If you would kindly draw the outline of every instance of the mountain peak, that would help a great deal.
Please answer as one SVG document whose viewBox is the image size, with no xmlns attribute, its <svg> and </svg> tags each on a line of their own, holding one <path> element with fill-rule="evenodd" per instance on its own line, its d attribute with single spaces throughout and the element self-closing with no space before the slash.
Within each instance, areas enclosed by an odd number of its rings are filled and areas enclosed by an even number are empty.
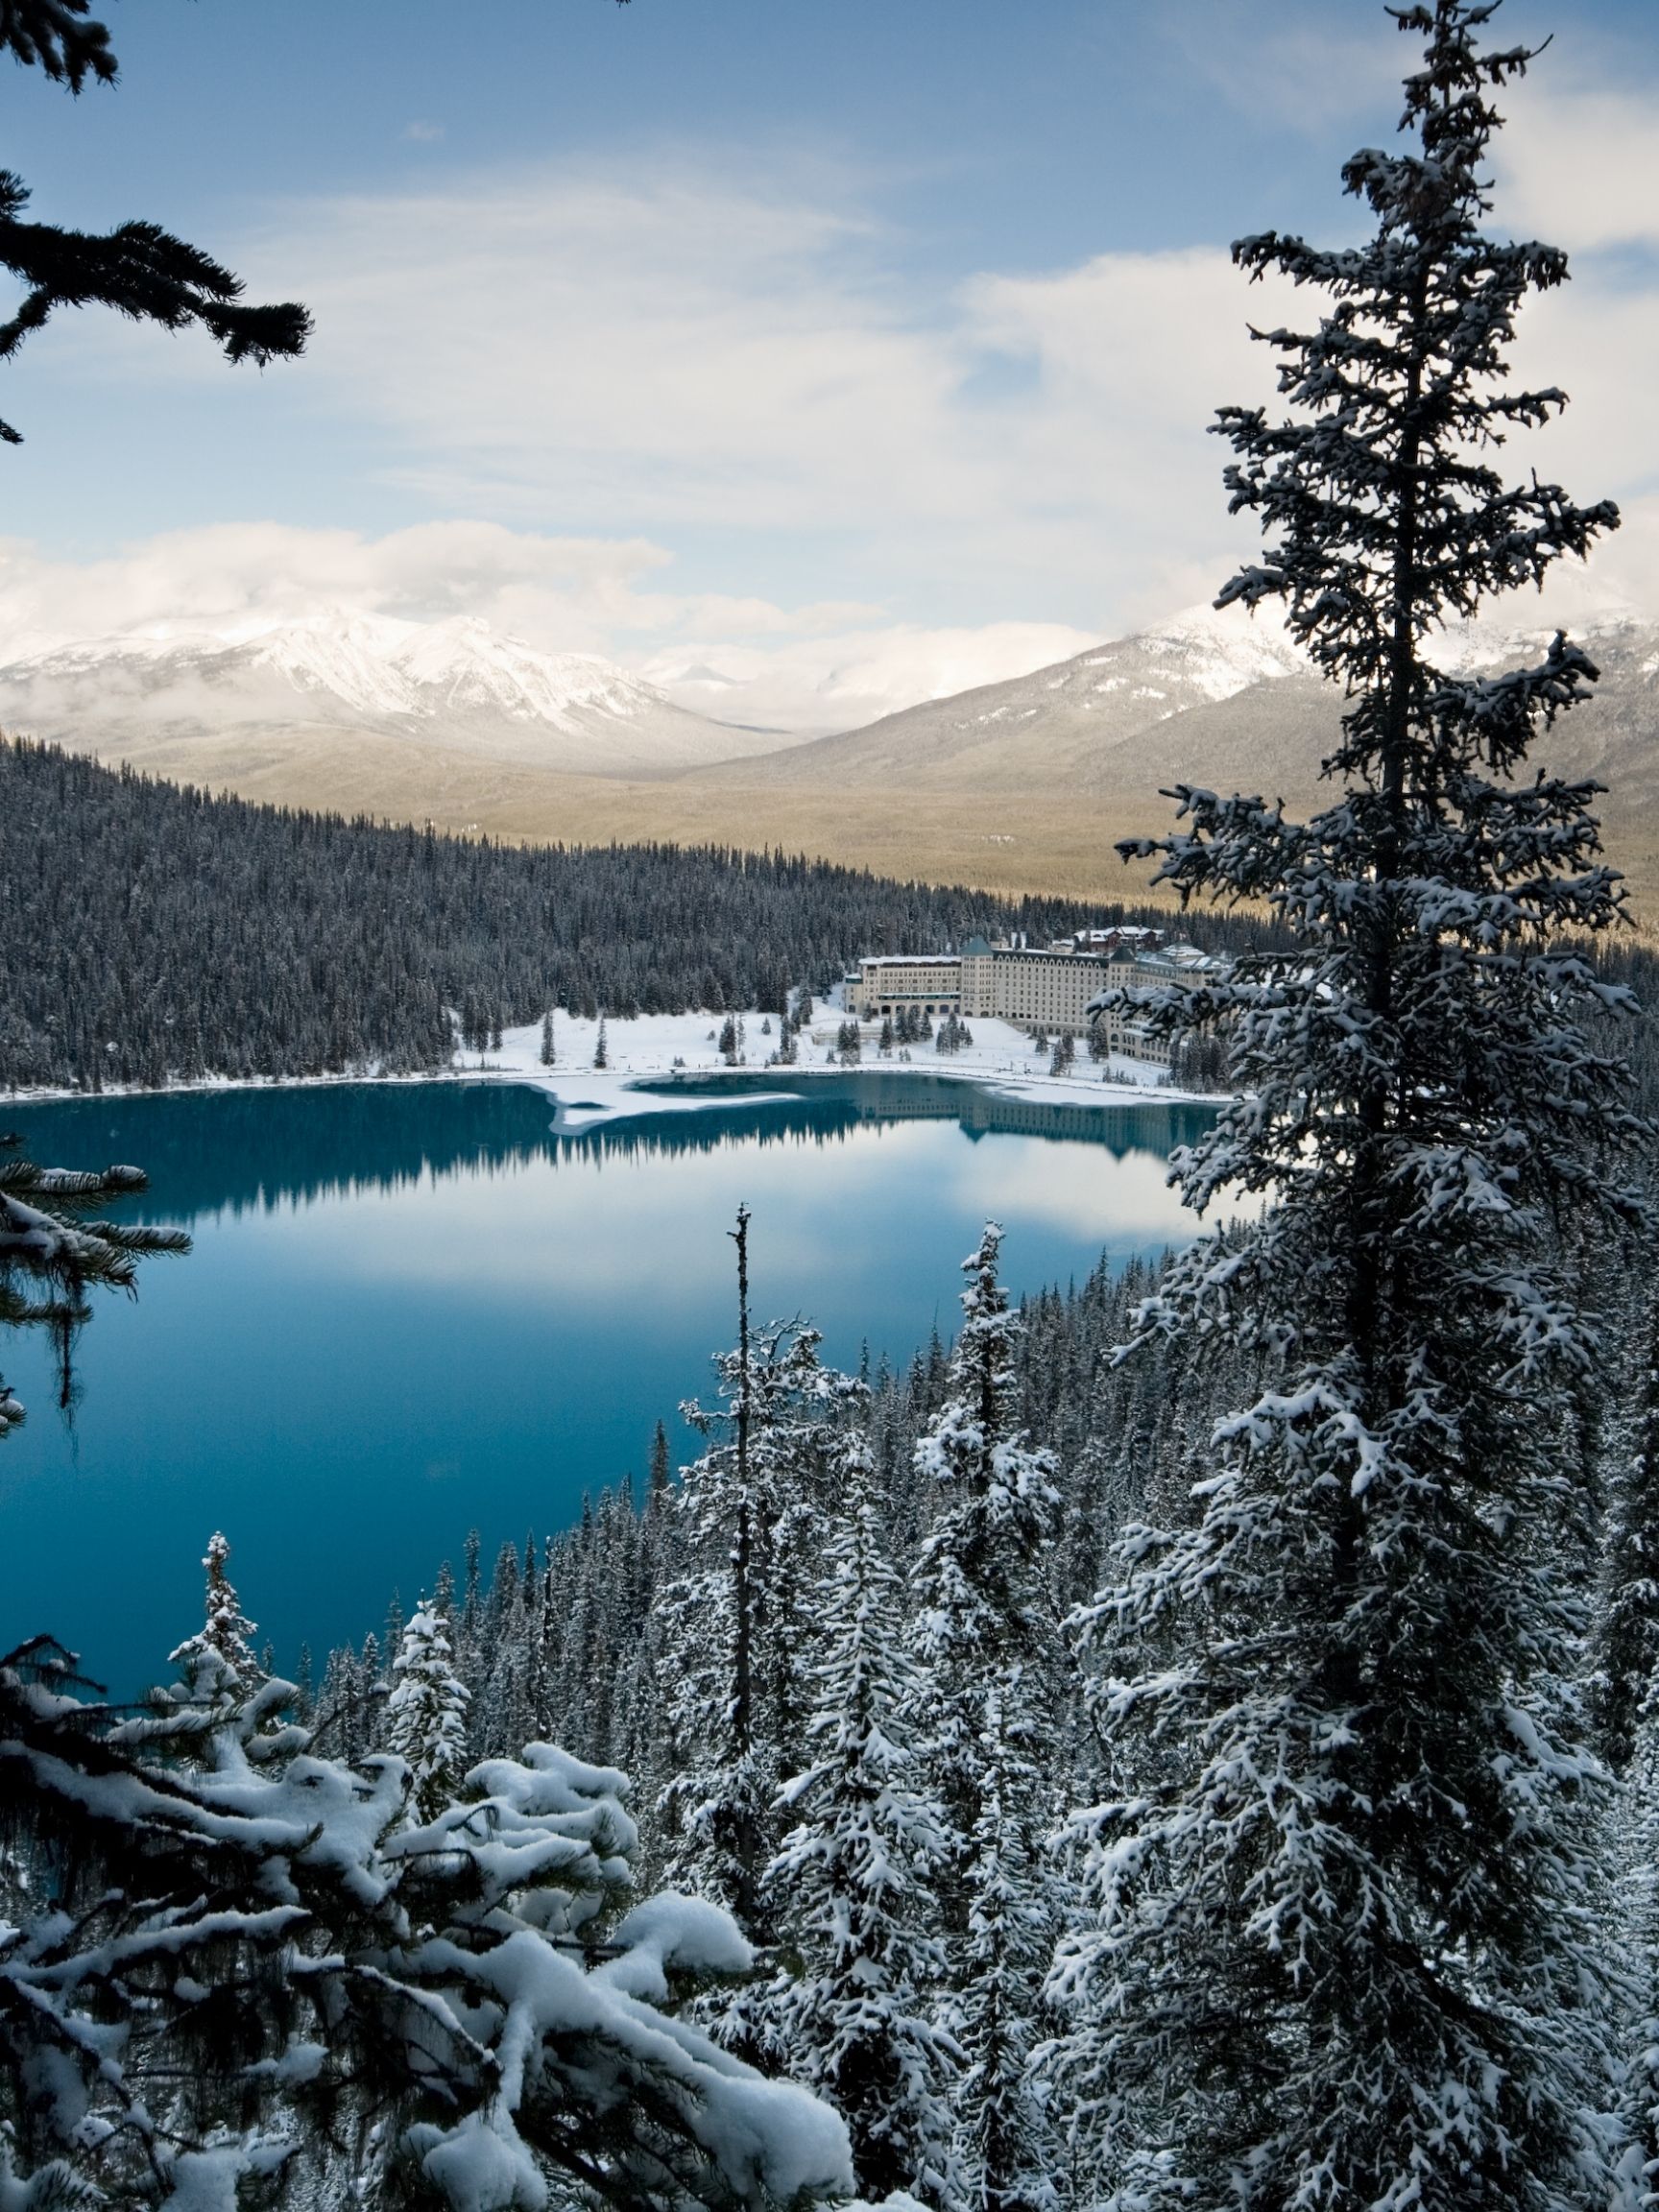
<svg viewBox="0 0 1659 2212">
<path fill-rule="evenodd" d="M 417 740 L 425 745 L 526 760 L 565 773 L 652 776 L 757 749 L 764 743 L 677 707 L 653 685 L 595 655 L 548 653 L 465 613 L 423 623 L 342 605 L 283 617 L 232 619 L 208 627 L 156 621 L 109 637 L 79 640 L 0 662 L 0 714 L 7 723 L 112 757 L 140 757 L 143 733 L 168 732 L 170 746 L 238 731 L 266 733 L 332 727 Z"/>
</svg>

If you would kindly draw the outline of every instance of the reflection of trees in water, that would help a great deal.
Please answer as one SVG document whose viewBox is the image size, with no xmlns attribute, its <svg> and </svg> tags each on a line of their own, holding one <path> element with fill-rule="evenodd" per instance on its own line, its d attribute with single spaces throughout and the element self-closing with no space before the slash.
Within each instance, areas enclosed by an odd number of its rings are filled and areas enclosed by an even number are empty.
<svg viewBox="0 0 1659 2212">
<path fill-rule="evenodd" d="M 1093 1107 L 1001 1096 L 958 1082 L 873 1071 L 787 1084 L 760 1077 L 671 1087 L 677 1095 L 766 1094 L 773 1103 L 653 1113 L 646 1093 L 640 1117 L 586 1130 L 560 1131 L 547 1096 L 526 1085 L 463 1081 L 260 1089 L 79 1100 L 46 1106 L 0 1108 L 0 1120 L 20 1131 L 34 1156 L 87 1163 L 140 1161 L 151 1175 L 149 1195 L 128 1210 L 136 1217 L 183 1219 L 223 1210 L 238 1213 L 361 1190 L 396 1191 L 431 1177 L 514 1172 L 535 1162 L 637 1159 L 760 1146 L 833 1147 L 856 1129 L 920 1119 L 955 1121 L 971 1138 L 1003 1134 L 1102 1143 L 1119 1159 L 1132 1150 L 1165 1157 L 1175 1145 L 1191 1142 L 1211 1118 L 1206 1108 L 1162 1104 Z"/>
<path fill-rule="evenodd" d="M 651 1088 L 691 1096 L 738 1092 L 777 1098 L 781 1091 L 793 1092 L 801 1102 L 727 1114 L 716 1108 L 657 1119 L 647 1116 L 563 1141 L 569 1147 L 583 1144 L 625 1156 L 710 1149 L 734 1138 L 744 1142 L 839 1141 L 856 1127 L 922 1120 L 952 1120 L 969 1136 L 1014 1135 L 1102 1144 L 1119 1159 L 1136 1151 L 1165 1157 L 1178 1145 L 1192 1142 L 1214 1117 L 1212 1108 L 1158 1102 L 1133 1107 L 1067 1103 L 1002 1094 L 953 1079 L 872 1071 L 792 1081 L 758 1075 L 726 1084 L 698 1081 Z"/>
<path fill-rule="evenodd" d="M 114 1158 L 143 1162 L 151 1177 L 145 1211 L 156 1217 L 181 1218 L 225 1209 L 239 1213 L 358 1190 L 397 1190 L 429 1176 L 511 1170 L 552 1153 L 547 1098 L 520 1086 L 457 1082 L 276 1088 L 83 1100 L 37 1108 L 0 1108 L 0 1119 L 19 1129 L 36 1156 L 75 1160 Z"/>
</svg>

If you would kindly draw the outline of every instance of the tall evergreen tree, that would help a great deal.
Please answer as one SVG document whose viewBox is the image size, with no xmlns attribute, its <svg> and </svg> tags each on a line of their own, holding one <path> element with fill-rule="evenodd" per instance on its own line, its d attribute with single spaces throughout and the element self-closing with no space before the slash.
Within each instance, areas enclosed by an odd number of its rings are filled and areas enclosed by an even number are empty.
<svg viewBox="0 0 1659 2212">
<path fill-rule="evenodd" d="M 1620 2112 L 1623 2138 L 1613 2200 L 1624 2212 L 1659 2201 L 1659 1674 L 1655 1675 L 1634 1717 L 1623 1797 L 1619 1807 L 1613 1855 L 1618 1874 L 1617 1911 L 1613 1934 L 1622 1956 L 1623 2007 Z"/>
<path fill-rule="evenodd" d="M 1609 1487 L 1599 1641 L 1599 1648 L 1593 1701 L 1599 1750 L 1621 1771 L 1631 1759 L 1642 1707 L 1659 1674 L 1659 1300 L 1645 1313 L 1639 1330 L 1638 1384 L 1626 1448 L 1620 1453 Z"/>
<path fill-rule="evenodd" d="M 252 1646 L 257 1624 L 247 1618 L 226 1569 L 231 1549 L 223 1534 L 215 1531 L 202 1563 L 206 1575 L 203 1627 L 169 1654 L 178 1679 L 149 1692 L 146 1718 L 125 1721 L 116 1733 L 126 1745 L 156 1746 L 179 1763 L 231 1775 L 246 1775 L 252 1767 L 282 1764 L 308 1744 L 307 1731 L 286 1719 L 298 1703 L 297 1686 L 275 1677 L 270 1647 L 257 1656 Z"/>
<path fill-rule="evenodd" d="M 967 2062 L 955 2092 L 955 2153 L 965 2203 L 976 2212 L 1046 2212 L 1061 2200 L 1059 2145 L 1044 2087 L 1033 2077 L 1041 2032 L 1049 2025 L 1041 1993 L 1062 1923 L 1058 1880 L 1046 1857 L 1053 1804 L 1057 1743 L 1041 1685 L 1030 1706 L 1020 1695 L 1027 1681 L 992 1673 L 985 1684 L 974 1823 L 966 1871 L 967 1928 L 956 1949 L 955 1984 L 950 2014 Z"/>
<path fill-rule="evenodd" d="M 829 1544 L 829 1571 L 819 1586 L 823 1644 L 812 1672 L 816 1699 L 808 1727 L 813 1764 L 784 1784 L 780 1802 L 797 1816 L 765 1878 L 801 1965 L 773 1994 L 770 2008 L 781 2064 L 829 2097 L 848 2123 L 859 2190 L 872 2202 L 902 2190 L 950 2202 L 949 2088 L 956 2065 L 953 2045 L 929 2020 L 929 1991 L 943 1970 L 939 1945 L 929 1932 L 932 1874 L 945 1847 L 937 1813 L 921 1788 L 916 1759 L 902 1740 L 898 1714 L 915 1680 L 902 1647 L 902 1579 L 894 1562 L 867 1440 L 854 1431 L 841 1450 L 843 1499 Z"/>
<path fill-rule="evenodd" d="M 537 1714 L 542 1687 L 535 1670 L 541 1643 L 541 1596 L 536 1576 L 524 1573 L 517 1547 L 510 1541 L 502 1545 L 496 1558 L 488 1598 L 482 1610 L 480 1642 L 483 1658 L 481 1689 L 471 1716 L 470 1734 L 475 1753 L 487 1743 L 500 1743 L 516 1756 L 535 1737 Z"/>
<path fill-rule="evenodd" d="M 915 1638 L 919 1671 L 908 1712 L 944 1820 L 944 1845 L 938 1887 L 946 2017 L 961 2044 L 968 2070 L 956 2098 L 956 2152 L 965 2201 L 987 2212 L 1007 2212 L 1046 2200 L 1047 2144 L 1042 2104 L 1028 2074 L 1046 1966 L 1059 1932 L 1046 1841 L 1060 1808 L 1055 1792 L 1057 1655 L 1046 1621 L 1048 1560 L 1058 1502 L 1051 1454 L 1032 1448 L 1020 1427 L 1013 1347 L 1021 1327 L 998 1275 L 1001 1229 L 989 1223 L 965 1265 L 964 1323 L 947 1373 L 945 1399 L 916 1446 L 917 1470 L 937 1487 L 937 1507 L 918 1566 Z"/>
<path fill-rule="evenodd" d="M 1584 786 L 1526 775 L 1533 738 L 1584 696 L 1595 669 L 1559 635 L 1539 665 L 1478 682 L 1435 662 L 1435 630 L 1589 546 L 1617 517 L 1535 480 L 1509 488 L 1489 463 L 1497 442 L 1557 412 L 1560 393 L 1508 389 L 1504 361 L 1521 301 L 1566 276 L 1558 252 L 1481 235 L 1495 92 L 1533 57 L 1479 47 L 1493 5 L 1439 0 L 1391 11 L 1426 51 L 1405 86 L 1406 150 L 1357 154 L 1343 179 L 1376 220 L 1367 243 L 1331 252 L 1273 233 L 1238 244 L 1235 260 L 1333 296 L 1313 328 L 1268 331 L 1292 416 L 1224 409 L 1234 509 L 1261 515 L 1271 543 L 1221 601 L 1284 601 L 1288 628 L 1348 697 L 1332 806 L 1304 826 L 1262 800 L 1179 789 L 1187 832 L 1138 845 L 1183 898 L 1263 899 L 1297 936 L 1293 953 L 1246 961 L 1231 988 L 1153 1010 L 1171 1034 L 1224 1015 L 1244 1092 L 1180 1166 L 1183 1191 L 1200 1207 L 1225 1189 L 1262 1195 L 1259 1219 L 1178 1262 L 1140 1332 L 1173 1331 L 1256 1363 L 1256 1396 L 1219 1426 L 1186 1525 L 1126 1537 L 1125 1580 L 1098 1608 L 1099 1704 L 1134 1794 L 1090 1822 L 1098 1925 L 1064 1952 L 1058 1988 L 1082 2006 L 1075 2082 L 1141 2185 L 1208 2207 L 1549 2207 L 1596 2196 L 1595 1909 L 1583 1799 L 1597 1778 L 1562 1693 L 1579 1632 L 1574 1388 L 1597 1357 L 1550 1240 L 1555 1210 L 1617 1193 L 1604 1151 L 1624 1134 L 1615 1072 L 1575 1019 L 1615 998 L 1565 933 L 1606 929 L 1620 910 Z"/>
<path fill-rule="evenodd" d="M 712 1447 L 685 1471 L 675 1502 L 683 1571 L 664 1595 L 661 1654 L 669 1745 L 664 1765 L 673 1777 L 662 1803 L 675 1833 L 672 1875 L 715 1898 L 753 1935 L 766 1936 L 770 1910 L 760 1879 L 777 1844 L 776 1789 L 803 1762 L 811 1603 L 805 1558 L 835 1435 L 832 1417 L 857 1388 L 820 1363 L 817 1332 L 796 1321 L 753 1327 L 749 1310 L 747 1210 L 737 1219 L 739 1335 L 735 1350 L 717 1358 L 719 1403 L 682 1408 Z"/>
<path fill-rule="evenodd" d="M 665 1426 L 660 1418 L 654 1430 L 648 1469 L 646 1505 L 649 1512 L 661 1512 L 671 1484 L 671 1455 Z"/>
<path fill-rule="evenodd" d="M 263 1677 L 264 1671 L 254 1654 L 252 1641 L 256 1625 L 245 1616 L 237 1594 L 225 1569 L 231 1548 L 222 1532 L 212 1534 L 203 1564 L 206 1577 L 204 1627 L 170 1653 L 171 1663 L 180 1669 L 185 1680 L 199 1678 L 213 1692 L 246 1695 Z"/>
</svg>

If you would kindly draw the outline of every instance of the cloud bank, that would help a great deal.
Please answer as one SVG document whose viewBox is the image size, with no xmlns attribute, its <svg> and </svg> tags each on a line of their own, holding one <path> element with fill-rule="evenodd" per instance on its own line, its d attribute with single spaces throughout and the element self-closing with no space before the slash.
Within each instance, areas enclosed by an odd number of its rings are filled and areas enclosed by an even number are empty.
<svg viewBox="0 0 1659 2212">
<path fill-rule="evenodd" d="M 165 535 L 85 565 L 51 561 L 15 542 L 0 551 L 0 614 L 14 640 L 44 641 L 159 623 L 219 627 L 345 604 L 415 617 L 473 613 L 549 650 L 600 652 L 646 672 L 687 705 L 736 721 L 791 729 L 840 729 L 928 696 L 1017 674 L 1211 595 L 1256 539 L 1225 515 L 1219 445 L 1206 431 L 1218 400 L 1271 400 L 1271 359 L 1246 329 L 1310 309 L 1242 283 L 1220 244 L 941 279 L 879 211 L 880 180 L 795 154 L 746 162 L 726 151 L 488 170 L 377 192 L 290 201 L 232 255 L 270 290 L 305 297 L 319 327 L 295 403 L 357 438 L 362 474 L 441 519 L 384 533 L 241 521 Z M 1567 387 L 1575 402 L 1564 421 L 1505 458 L 1625 507 L 1626 528 L 1599 558 L 1585 592 L 1659 610 L 1659 422 L 1646 393 L 1659 347 L 1659 140 L 1643 92 L 1560 82 L 1519 88 L 1498 152 L 1496 227 L 1556 237 L 1575 254 L 1576 282 L 1527 311 L 1516 375 Z M 99 340 L 108 375 L 190 381 L 219 373 L 201 354 L 116 332 Z M 1372 72 L 1370 46 L 1349 64 L 1321 45 L 1326 76 Z M 1334 202 L 1315 234 L 1344 236 L 1356 218 Z"/>
<path fill-rule="evenodd" d="M 0 632 L 7 660 L 98 637 L 209 632 L 231 639 L 291 618 L 347 609 L 422 622 L 469 613 L 547 652 L 586 652 L 619 661 L 644 674 L 683 705 L 715 719 L 793 732 L 848 729 L 905 705 L 1022 673 L 1086 649 L 1095 637 L 1061 624 L 1007 622 L 938 628 L 882 621 L 880 609 L 830 602 L 785 608 L 763 600 L 672 591 L 665 583 L 671 556 L 646 540 L 557 539 L 480 520 L 429 523 L 374 538 L 341 530 L 308 530 L 268 523 L 228 524 L 160 536 L 89 564 L 52 560 L 25 542 L 0 541 Z"/>
</svg>

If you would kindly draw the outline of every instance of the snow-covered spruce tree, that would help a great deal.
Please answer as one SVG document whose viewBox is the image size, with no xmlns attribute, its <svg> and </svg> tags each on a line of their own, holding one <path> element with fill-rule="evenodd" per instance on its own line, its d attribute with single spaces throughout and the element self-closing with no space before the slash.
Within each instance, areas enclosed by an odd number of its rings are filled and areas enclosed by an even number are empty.
<svg viewBox="0 0 1659 2212">
<path fill-rule="evenodd" d="M 222 1532 L 213 1533 L 202 1563 L 206 1575 L 204 1627 L 170 1653 L 170 1660 L 187 1682 L 203 1674 L 215 1692 L 221 1689 L 232 1695 L 245 1694 L 256 1685 L 264 1673 L 255 1656 L 252 1640 L 257 1625 L 247 1618 L 226 1570 L 231 1548 Z"/>
<path fill-rule="evenodd" d="M 541 1646 L 544 1607 L 541 1580 L 535 1570 L 533 1542 L 528 1542 L 523 1563 L 516 1547 L 507 1541 L 498 1551 L 488 1598 L 481 1614 L 479 1685 L 469 1720 L 469 1741 L 474 1757 L 499 1752 L 513 1757 L 537 1735 L 536 1715 L 544 1693 Z"/>
<path fill-rule="evenodd" d="M 274 1676 L 252 1649 L 256 1624 L 247 1618 L 226 1570 L 231 1548 L 222 1533 L 214 1533 L 202 1563 L 205 1572 L 204 1626 L 170 1652 L 176 1679 L 149 1691 L 143 1715 L 113 1721 L 104 1741 L 190 1767 L 243 1774 L 252 1767 L 282 1762 L 309 1746 L 309 1733 L 289 1719 L 298 1701 L 296 1686 Z"/>
<path fill-rule="evenodd" d="M 961 2046 L 967 2073 L 956 2094 L 956 2155 L 964 2202 L 997 2212 L 1048 2201 L 1049 2149 L 1042 2101 L 1029 2076 L 1046 1970 L 1059 1930 L 1055 1878 L 1046 1843 L 1062 1807 L 1056 1771 L 1058 1661 L 1045 1600 L 1058 1501 L 1052 1456 L 1020 1432 L 1013 1345 L 1020 1325 L 998 1275 L 1001 1229 L 990 1223 L 965 1264 L 964 1323 L 949 1365 L 946 1399 L 916 1446 L 916 1470 L 937 1487 L 936 1514 L 919 1558 L 914 1641 L 918 1673 L 906 1710 L 943 1821 L 944 1846 L 936 1882 L 944 1957 L 942 2018 Z"/>
<path fill-rule="evenodd" d="M 1063 2200 L 1060 2140 L 1050 2119 L 1046 2086 L 1033 2079 L 1033 2063 L 1042 2029 L 1050 2024 L 1042 1997 L 1045 1976 L 1064 1923 L 1058 1880 L 1047 1854 L 1057 1781 L 1057 1737 L 1041 1703 L 1035 1712 L 1009 1707 L 1019 1685 L 994 1676 L 985 1685 L 977 1811 L 967 1869 L 968 1929 L 955 1950 L 955 1984 L 950 2014 L 967 2064 L 955 2090 L 954 2154 L 962 2184 L 961 2201 L 980 2212 L 1046 2212 Z"/>
<path fill-rule="evenodd" d="M 213 1533 L 202 1563 L 206 1574 L 204 1627 L 170 1652 L 178 1680 L 149 1693 L 150 1719 L 132 1724 L 121 1741 L 160 1741 L 173 1756 L 188 1756 L 197 1764 L 263 1762 L 286 1756 L 308 1741 L 303 1730 L 282 1724 L 280 1717 L 296 1704 L 295 1686 L 275 1679 L 253 1651 L 256 1624 L 247 1618 L 226 1570 L 231 1548 L 222 1532 Z"/>
<path fill-rule="evenodd" d="M 281 1759 L 260 1741 L 259 1704 L 290 1694 L 271 1681 L 201 1761 L 191 1707 L 119 1721 L 69 1696 L 60 1655 L 40 1647 L 0 1670 L 0 1820 L 42 1904 L 0 1928 L 0 2185 L 19 2207 L 101 2199 L 132 2205 L 231 2200 L 288 2179 L 303 2201 L 348 2201 L 354 2182 L 390 2208 L 449 2202 L 457 2211 L 593 2199 L 648 2212 L 672 2206 L 762 2204 L 846 2191 L 852 2178 L 844 2128 L 801 2089 L 764 2081 L 655 2005 L 706 1974 L 747 1971 L 753 1955 L 726 1915 L 693 1900 L 632 1895 L 633 1825 L 617 1799 L 624 1778 L 543 1745 L 478 1767 L 432 1823 L 410 1829 L 402 1762 L 372 1759 L 361 1772 L 306 1754 L 302 1731 L 284 1730 Z"/>
<path fill-rule="evenodd" d="M 1621 1771 L 1628 1763 L 1634 1746 L 1638 1715 L 1659 1674 L 1659 1303 L 1653 1303 L 1639 1325 L 1638 1377 L 1633 1431 L 1610 1479 L 1599 1627 L 1599 1651 L 1592 1704 L 1600 1754 Z"/>
<path fill-rule="evenodd" d="M 917 1763 L 899 1733 L 898 1711 L 914 1683 L 903 1648 L 903 1590 L 865 1437 L 852 1431 L 838 1455 L 843 1490 L 828 1548 L 829 1570 L 819 1586 L 821 1652 L 813 1668 L 814 1704 L 808 1726 L 812 1765 L 785 1783 L 779 1801 L 797 1819 L 766 1872 L 765 1885 L 799 1971 L 776 1981 L 763 2006 L 781 2067 L 827 2096 L 848 2122 L 859 2191 L 873 2202 L 900 2190 L 950 2204 L 949 2091 L 957 2054 L 928 2017 L 929 1995 L 944 1969 L 940 1946 L 931 1934 L 931 1880 L 944 1845 L 936 1810 L 918 1786 Z"/>
<path fill-rule="evenodd" d="M 1343 179 L 1376 219 L 1370 242 L 1331 253 L 1273 233 L 1238 244 L 1236 261 L 1332 295 L 1312 329 L 1269 331 L 1291 418 L 1224 409 L 1234 509 L 1261 515 L 1270 546 L 1224 589 L 1222 603 L 1284 601 L 1288 628 L 1348 697 L 1330 808 L 1301 826 L 1262 800 L 1179 789 L 1187 832 L 1138 845 L 1184 899 L 1262 900 L 1297 937 L 1294 952 L 1242 962 L 1229 985 L 1161 1010 L 1167 1032 L 1223 1018 L 1243 1096 L 1176 1167 L 1186 1196 L 1200 1207 L 1228 1190 L 1261 1194 L 1262 1213 L 1226 1242 L 1193 1246 L 1139 1323 L 1248 1353 L 1262 1377 L 1255 1399 L 1219 1423 L 1188 1525 L 1125 1537 L 1125 1580 L 1094 1613 L 1101 1706 L 1140 1789 L 1092 1818 L 1096 1926 L 1063 1947 L 1055 1987 L 1079 2008 L 1072 2082 L 1134 2187 L 1160 2174 L 1196 2212 L 1212 2207 L 1548 2207 L 1598 2198 L 1597 2145 L 1584 2114 L 1601 2094 L 1589 1808 L 1598 1774 L 1564 1694 L 1581 1635 L 1573 1389 L 1597 1354 L 1551 1249 L 1553 1211 L 1619 1196 L 1606 1154 L 1628 1135 L 1616 1074 L 1575 1018 L 1610 998 L 1572 936 L 1614 924 L 1621 893 L 1599 857 L 1591 786 L 1527 776 L 1527 749 L 1596 673 L 1560 635 L 1538 665 L 1477 681 L 1435 664 L 1435 629 L 1588 546 L 1617 517 L 1533 480 L 1509 489 L 1490 463 L 1496 442 L 1556 412 L 1561 394 L 1506 390 L 1505 354 L 1521 301 L 1565 278 L 1559 252 L 1481 236 L 1493 93 L 1532 57 L 1478 48 L 1493 6 L 1439 0 L 1392 12 L 1427 49 L 1405 89 L 1406 150 L 1356 155 Z"/>
<path fill-rule="evenodd" d="M 757 1940 L 767 1939 L 769 1910 L 759 1883 L 780 1837 L 775 1799 L 781 1781 L 805 1764 L 811 1578 L 806 1567 L 813 1507 L 823 1502 L 836 1413 L 858 1389 L 818 1358 L 819 1333 L 797 1321 L 751 1326 L 748 1292 L 748 1210 L 737 1217 L 739 1334 L 736 1349 L 717 1358 L 718 1404 L 682 1408 L 712 1448 L 684 1472 L 674 1503 L 682 1570 L 664 1594 L 659 1657 L 667 1738 L 661 1764 L 673 1777 L 660 1803 L 671 1829 L 670 1878 L 720 1902 Z"/>
<path fill-rule="evenodd" d="M 385 1708 L 386 1747 L 410 1767 L 411 1816 L 421 1824 L 432 1820 L 456 1794 L 466 1767 L 468 1692 L 455 1672 L 446 1622 L 439 1611 L 422 1599 L 404 1630 L 393 1670 L 393 1687 Z"/>
<path fill-rule="evenodd" d="M 1624 2011 L 1622 2041 L 1621 2152 L 1612 2202 L 1625 2212 L 1659 2201 L 1659 1678 L 1657 1674 L 1635 1715 L 1613 1854 L 1620 1887 L 1614 1932 L 1623 1962 Z"/>
</svg>

